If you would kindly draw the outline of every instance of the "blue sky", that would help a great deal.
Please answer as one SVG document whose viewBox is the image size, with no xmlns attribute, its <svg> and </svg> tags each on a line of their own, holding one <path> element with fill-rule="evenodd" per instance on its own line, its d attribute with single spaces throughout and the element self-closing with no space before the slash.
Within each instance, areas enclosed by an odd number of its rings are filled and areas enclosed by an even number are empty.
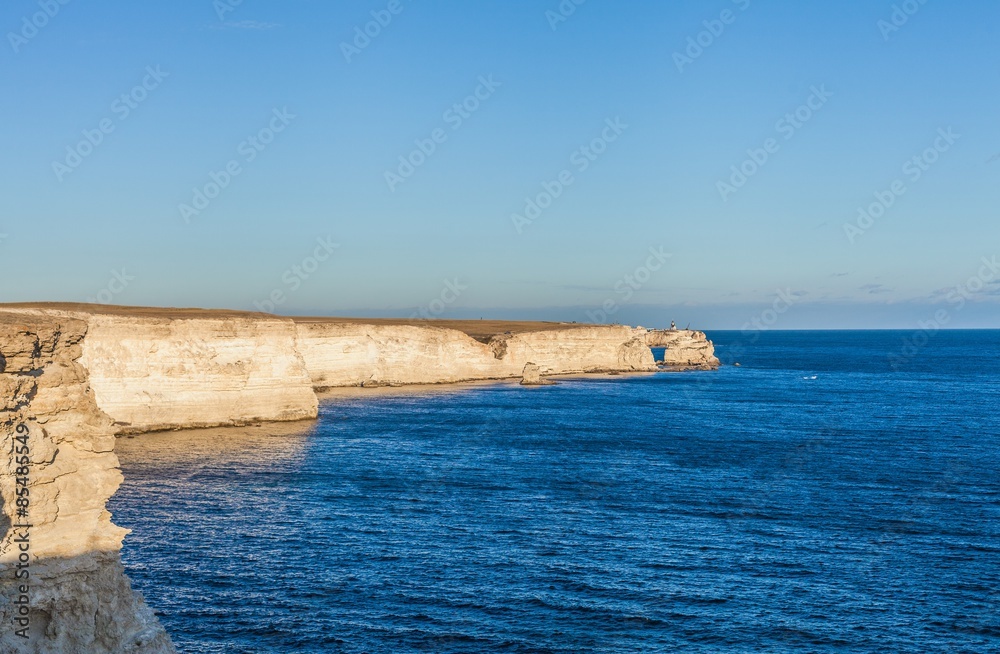
<svg viewBox="0 0 1000 654">
<path fill-rule="evenodd" d="M 101 300 L 121 304 L 269 309 L 283 314 L 482 316 L 659 323 L 671 320 L 707 328 L 740 328 L 791 294 L 771 327 L 914 327 L 945 309 L 949 326 L 1000 327 L 1000 273 L 983 263 L 1000 254 L 1000 52 L 995 45 L 998 3 L 734 1 L 644 2 L 501 0 L 479 2 L 192 0 L 158 3 L 11 0 L 0 9 L 2 84 L 1 300 Z M 529 198 L 546 208 L 525 214 Z"/>
</svg>

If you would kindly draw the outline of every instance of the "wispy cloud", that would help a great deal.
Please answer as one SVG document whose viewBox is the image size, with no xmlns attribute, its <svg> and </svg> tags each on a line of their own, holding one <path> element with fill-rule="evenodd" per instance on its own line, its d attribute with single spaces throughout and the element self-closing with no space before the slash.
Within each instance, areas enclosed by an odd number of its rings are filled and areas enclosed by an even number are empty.
<svg viewBox="0 0 1000 654">
<path fill-rule="evenodd" d="M 926 300 L 932 302 L 940 302 L 952 297 L 962 296 L 967 298 L 971 297 L 974 299 L 986 296 L 991 297 L 1000 297 L 1000 280 L 993 280 L 984 283 L 983 287 L 979 290 L 973 291 L 967 288 L 963 290 L 962 286 L 955 286 L 939 288 L 932 291 L 926 296 L 918 299 Z"/>
<path fill-rule="evenodd" d="M 841 277 L 846 276 L 850 274 L 849 272 L 837 272 L 831 274 L 831 277 Z"/>
<path fill-rule="evenodd" d="M 859 287 L 858 286 L 859 290 L 865 291 L 869 294 L 879 294 L 890 293 L 894 290 L 881 284 L 866 284 Z"/>
<path fill-rule="evenodd" d="M 933 301 L 939 300 L 955 290 L 954 287 L 948 288 L 947 287 L 933 290 L 926 298 L 927 299 Z"/>
</svg>

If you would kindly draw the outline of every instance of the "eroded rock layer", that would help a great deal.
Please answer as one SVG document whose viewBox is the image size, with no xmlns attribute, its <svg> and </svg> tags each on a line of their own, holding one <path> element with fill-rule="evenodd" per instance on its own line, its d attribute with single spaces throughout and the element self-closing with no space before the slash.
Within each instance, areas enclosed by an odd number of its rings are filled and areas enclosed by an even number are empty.
<svg viewBox="0 0 1000 654">
<path fill-rule="evenodd" d="M 426 384 L 520 377 L 526 363 L 535 363 L 543 375 L 601 372 L 632 372 L 657 370 L 651 351 L 645 340 L 647 331 L 621 326 L 590 326 L 568 325 L 563 329 L 495 335 L 485 344 L 458 330 L 430 327 L 358 324 L 326 321 L 298 321 L 298 345 L 315 387 L 322 388 L 376 384 Z"/>
<path fill-rule="evenodd" d="M 295 326 L 286 320 L 261 318 L 175 319 L 95 316 L 90 319 L 90 332 L 85 342 L 82 363 L 89 369 L 98 404 L 126 431 L 135 432 L 163 429 L 245 424 L 260 421 L 280 421 L 316 418 L 318 405 L 305 364 L 296 347 Z"/>
<path fill-rule="evenodd" d="M 112 418 L 119 433 L 132 433 L 168 429 L 250 424 L 255 422 L 309 419 L 317 416 L 318 403 L 304 361 L 296 346 L 296 328 L 290 320 L 250 314 L 227 314 L 208 317 L 174 317 L 167 315 L 128 315 L 40 309 L 19 310 L 25 318 L 52 316 L 85 321 L 88 327 L 80 363 L 89 370 L 89 381 L 99 407 Z"/>
<path fill-rule="evenodd" d="M 132 591 L 118 554 L 127 531 L 114 525 L 104 505 L 121 483 L 112 420 L 97 407 L 86 370 L 79 362 L 87 326 L 84 321 L 33 316 L 28 320 L 0 313 L 0 428 L 4 435 L 0 480 L 0 625 L 0 652 L 65 653 L 174 652 L 169 639 L 141 597 Z"/>
</svg>

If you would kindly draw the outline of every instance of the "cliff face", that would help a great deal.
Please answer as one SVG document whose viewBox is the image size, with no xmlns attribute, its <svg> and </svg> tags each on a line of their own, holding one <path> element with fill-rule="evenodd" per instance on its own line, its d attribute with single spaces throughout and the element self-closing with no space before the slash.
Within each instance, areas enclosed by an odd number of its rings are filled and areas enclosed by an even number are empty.
<svg viewBox="0 0 1000 654">
<path fill-rule="evenodd" d="M 0 625 L 0 651 L 42 653 L 174 652 L 169 639 L 139 595 L 133 592 L 120 562 L 119 552 L 126 530 L 114 526 L 104 505 L 121 483 L 111 419 L 99 410 L 87 381 L 87 371 L 80 364 L 86 322 L 35 317 L 28 321 L 0 313 L 0 426 L 4 434 L 0 481 Z"/>
<path fill-rule="evenodd" d="M 495 337 L 493 345 L 503 351 L 503 361 L 520 371 L 528 361 L 539 365 L 542 374 L 567 374 L 583 372 L 628 372 L 657 370 L 651 352 L 644 342 L 644 330 L 619 325 L 578 327 L 555 331 L 521 333 L 506 337 Z"/>
<path fill-rule="evenodd" d="M 477 341 L 461 331 L 431 327 L 395 326 L 302 321 L 298 323 L 298 345 L 315 387 L 322 388 L 368 384 L 423 384 L 520 377 L 526 363 L 536 363 L 544 375 L 610 371 L 651 371 L 657 369 L 650 350 L 645 344 L 645 331 L 622 326 L 569 327 L 564 329 L 494 336 L 487 344 Z"/>
<path fill-rule="evenodd" d="M 189 319 L 125 318 L 118 316 L 92 316 L 81 362 L 90 370 L 90 380 L 99 406 L 112 417 L 124 432 L 138 432 L 162 429 L 246 424 L 258 421 L 296 420 L 317 417 L 318 404 L 304 362 L 296 347 L 296 328 L 289 320 L 258 318 Z"/>
<path fill-rule="evenodd" d="M 291 320 L 258 316 L 224 316 L 208 318 L 177 318 L 137 315 L 108 315 L 71 311 L 25 310 L 24 318 L 52 316 L 85 321 L 89 330 L 82 346 L 81 364 L 89 370 L 89 381 L 100 409 L 111 416 L 119 433 L 147 432 L 153 430 L 247 424 L 260 421 L 279 421 L 315 418 L 319 406 L 304 362 L 296 347 L 296 330 Z"/>
<path fill-rule="evenodd" d="M 86 368 L 98 407 L 111 417 L 119 434 L 167 429 L 220 426 L 314 418 L 319 406 L 313 389 L 365 385 L 435 384 L 477 380 L 519 378 L 527 364 L 536 364 L 541 375 L 659 370 L 649 347 L 666 347 L 664 364 L 675 369 L 718 367 L 713 347 L 702 332 L 682 330 L 648 330 L 617 325 L 546 325 L 544 330 L 499 334 L 477 340 L 457 329 L 426 325 L 375 324 L 329 320 L 291 320 L 255 314 L 227 314 L 202 317 L 195 311 L 169 316 L 146 311 L 104 313 L 81 310 L 22 308 L 9 311 L 25 320 L 74 319 L 88 324 L 80 362 Z"/>
</svg>

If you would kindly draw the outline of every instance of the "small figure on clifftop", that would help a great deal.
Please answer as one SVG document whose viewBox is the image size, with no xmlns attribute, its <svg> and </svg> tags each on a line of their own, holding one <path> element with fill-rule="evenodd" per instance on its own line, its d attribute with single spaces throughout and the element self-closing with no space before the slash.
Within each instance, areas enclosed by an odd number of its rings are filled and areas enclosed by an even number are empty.
<svg viewBox="0 0 1000 654">
<path fill-rule="evenodd" d="M 670 328 L 672 331 L 676 329 L 676 326 L 674 321 L 671 321 Z"/>
</svg>

